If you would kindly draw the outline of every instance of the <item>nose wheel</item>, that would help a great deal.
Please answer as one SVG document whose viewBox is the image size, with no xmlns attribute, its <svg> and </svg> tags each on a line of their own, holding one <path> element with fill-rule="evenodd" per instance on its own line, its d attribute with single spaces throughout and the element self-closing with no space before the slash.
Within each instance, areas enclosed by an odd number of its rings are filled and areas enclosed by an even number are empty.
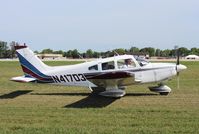
<svg viewBox="0 0 199 134">
<path fill-rule="evenodd" d="M 166 85 L 165 85 L 162 83 L 161 82 L 158 86 L 150 87 L 149 88 L 150 91 L 159 93 L 161 95 L 167 95 L 171 92 L 171 88 Z"/>
</svg>

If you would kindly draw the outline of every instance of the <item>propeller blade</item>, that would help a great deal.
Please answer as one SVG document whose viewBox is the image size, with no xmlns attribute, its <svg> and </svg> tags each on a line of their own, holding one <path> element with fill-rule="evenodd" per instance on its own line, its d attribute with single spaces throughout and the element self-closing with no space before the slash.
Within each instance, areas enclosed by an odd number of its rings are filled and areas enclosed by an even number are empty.
<svg viewBox="0 0 199 134">
<path fill-rule="evenodd" d="M 176 65 L 179 65 L 180 63 L 179 59 L 180 55 L 179 49 L 178 47 L 176 54 L 177 52 L 177 60 Z"/>
<path fill-rule="evenodd" d="M 180 55 L 179 48 L 177 48 L 176 51 L 177 60 L 176 63 L 176 71 L 177 71 L 177 67 L 180 63 L 179 59 Z M 177 72 L 177 90 L 178 88 L 179 90 L 180 84 L 179 72 Z"/>
</svg>

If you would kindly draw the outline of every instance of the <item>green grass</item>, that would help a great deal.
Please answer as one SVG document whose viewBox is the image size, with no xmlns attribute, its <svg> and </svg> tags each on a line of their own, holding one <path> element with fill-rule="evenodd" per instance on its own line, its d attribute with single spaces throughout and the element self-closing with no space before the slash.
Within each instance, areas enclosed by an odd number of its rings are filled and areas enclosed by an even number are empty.
<svg viewBox="0 0 199 134">
<path fill-rule="evenodd" d="M 27 84 L 9 81 L 10 77 L 19 76 L 23 74 L 18 62 L 2 62 L 0 64 L 0 133 L 4 133 L 9 134 L 13 133 L 17 134 L 58 133 L 85 133 L 105 133 L 109 134 L 126 133 L 130 134 L 135 133 L 151 134 L 158 133 L 199 133 L 199 62 L 182 62 L 189 68 L 180 74 L 180 89 L 176 89 L 176 78 L 174 78 L 166 84 L 174 90 L 167 96 L 161 96 L 150 92 L 147 87 L 153 84 L 141 85 L 134 85 L 127 88 L 127 95 L 120 99 L 115 100 L 94 96 L 88 96 L 90 92 L 87 88 L 57 86 L 41 84 L 25 83 Z M 59 65 L 72 64 L 68 62 L 59 61 L 53 62 L 45 62 L 50 65 Z"/>
</svg>

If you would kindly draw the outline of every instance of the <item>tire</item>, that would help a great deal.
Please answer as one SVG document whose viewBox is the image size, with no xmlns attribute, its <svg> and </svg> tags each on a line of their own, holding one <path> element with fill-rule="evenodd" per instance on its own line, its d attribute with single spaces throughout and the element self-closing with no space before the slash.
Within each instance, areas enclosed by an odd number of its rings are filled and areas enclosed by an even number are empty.
<svg viewBox="0 0 199 134">
<path fill-rule="evenodd" d="M 165 96 L 169 94 L 169 92 L 162 92 L 158 93 L 161 95 L 165 95 Z"/>
</svg>

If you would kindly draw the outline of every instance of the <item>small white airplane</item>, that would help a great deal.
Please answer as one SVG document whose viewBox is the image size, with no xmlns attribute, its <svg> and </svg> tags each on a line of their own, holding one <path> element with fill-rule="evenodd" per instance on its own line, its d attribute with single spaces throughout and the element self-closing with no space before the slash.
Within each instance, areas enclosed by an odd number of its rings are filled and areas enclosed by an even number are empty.
<svg viewBox="0 0 199 134">
<path fill-rule="evenodd" d="M 163 81 L 167 80 L 179 73 L 187 68 L 186 66 L 179 64 L 179 55 L 178 57 L 177 64 L 173 63 L 150 63 L 140 59 L 131 55 L 123 55 L 100 59 L 94 61 L 81 63 L 80 64 L 63 66 L 49 66 L 45 64 L 25 45 L 19 45 L 15 47 L 16 51 L 24 73 L 24 75 L 19 77 L 14 77 L 10 79 L 13 81 L 24 82 L 46 83 L 50 84 L 70 86 L 81 86 L 88 87 L 91 91 L 96 92 L 103 96 L 110 97 L 121 97 L 125 95 L 125 87 L 134 84 L 140 84 L 157 82 L 161 84 L 155 87 L 148 87 L 151 91 L 160 93 L 160 95 L 167 95 L 171 90 L 169 87 L 163 84 Z"/>
</svg>

